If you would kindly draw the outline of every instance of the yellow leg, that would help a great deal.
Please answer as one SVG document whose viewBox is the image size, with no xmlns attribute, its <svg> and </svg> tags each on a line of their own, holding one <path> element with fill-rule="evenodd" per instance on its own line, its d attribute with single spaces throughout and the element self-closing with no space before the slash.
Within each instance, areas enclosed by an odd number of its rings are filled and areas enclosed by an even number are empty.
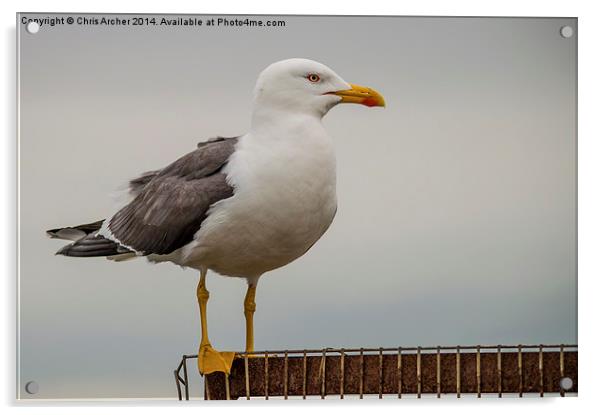
<svg viewBox="0 0 602 415">
<path fill-rule="evenodd" d="M 253 320 L 253 316 L 256 309 L 255 299 L 256 287 L 257 286 L 249 284 L 247 292 L 245 297 L 244 304 L 244 313 L 246 321 L 246 352 L 253 352 L 254 350 Z"/>
<path fill-rule="evenodd" d="M 206 375 L 215 372 L 223 372 L 229 375 L 234 357 L 234 352 L 219 352 L 214 349 L 209 342 L 207 326 L 207 304 L 209 297 L 209 293 L 205 285 L 206 269 L 201 272 L 200 280 L 197 289 L 197 297 L 199 305 L 201 322 L 201 330 L 202 336 L 198 356 L 198 367 L 201 374 Z"/>
</svg>

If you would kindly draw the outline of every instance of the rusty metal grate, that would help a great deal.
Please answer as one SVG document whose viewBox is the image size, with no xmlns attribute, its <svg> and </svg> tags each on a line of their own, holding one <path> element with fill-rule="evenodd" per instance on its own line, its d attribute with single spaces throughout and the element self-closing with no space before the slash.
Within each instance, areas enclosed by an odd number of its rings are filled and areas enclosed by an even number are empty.
<svg viewBox="0 0 602 415">
<path fill-rule="evenodd" d="M 439 399 L 442 395 L 453 394 L 459 398 L 466 394 L 480 398 L 486 393 L 501 397 L 505 394 L 537 394 L 541 397 L 556 395 L 565 396 L 565 392 L 577 393 L 577 345 L 521 345 L 408 347 L 384 348 L 284 350 L 237 353 L 229 377 L 222 373 L 214 373 L 205 377 L 204 399 L 231 399 L 261 397 L 265 399 L 318 396 L 323 399 L 333 395 L 343 400 L 348 394 L 360 397 L 390 395 L 401 399 L 404 395 L 420 398 L 423 394 L 436 395 Z M 198 355 L 184 355 L 174 373 L 179 400 L 190 400 L 190 389 L 187 365 L 187 359 L 196 359 Z M 566 390 L 561 387 L 561 379 L 570 379 L 571 388 Z"/>
</svg>

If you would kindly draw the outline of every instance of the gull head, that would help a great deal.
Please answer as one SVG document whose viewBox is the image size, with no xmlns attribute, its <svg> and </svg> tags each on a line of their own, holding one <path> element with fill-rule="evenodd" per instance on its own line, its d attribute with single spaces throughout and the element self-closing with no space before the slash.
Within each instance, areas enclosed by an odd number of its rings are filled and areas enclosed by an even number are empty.
<svg viewBox="0 0 602 415">
<path fill-rule="evenodd" d="M 282 111 L 298 113 L 305 113 L 323 117 L 331 108 L 340 103 L 353 103 L 360 104 L 370 107 L 385 107 L 384 98 L 373 89 L 349 83 L 327 66 L 318 62 L 306 59 L 295 58 L 276 62 L 270 65 L 262 71 L 258 78 L 255 89 L 255 108 L 268 109 L 272 111 Z"/>
</svg>

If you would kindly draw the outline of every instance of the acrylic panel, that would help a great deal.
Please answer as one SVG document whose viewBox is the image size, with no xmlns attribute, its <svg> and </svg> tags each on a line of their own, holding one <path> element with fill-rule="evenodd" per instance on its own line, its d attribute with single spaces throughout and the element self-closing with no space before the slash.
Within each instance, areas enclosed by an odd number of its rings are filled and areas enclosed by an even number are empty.
<svg viewBox="0 0 602 415">
<path fill-rule="evenodd" d="M 20 399 L 283 399 L 350 399 L 576 395 L 577 388 L 577 262 L 576 222 L 577 18 L 530 18 L 350 16 L 118 15 L 22 13 L 17 15 L 19 188 L 18 395 Z M 210 291 L 206 308 L 206 339 L 202 339 L 200 308 Z M 198 277 L 208 268 L 205 287 Z"/>
</svg>

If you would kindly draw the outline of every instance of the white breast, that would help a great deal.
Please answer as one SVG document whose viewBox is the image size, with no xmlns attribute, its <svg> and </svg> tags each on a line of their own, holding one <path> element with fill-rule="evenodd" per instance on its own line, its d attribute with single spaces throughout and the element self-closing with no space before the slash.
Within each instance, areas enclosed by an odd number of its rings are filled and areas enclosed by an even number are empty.
<svg viewBox="0 0 602 415">
<path fill-rule="evenodd" d="M 266 136 L 249 134 L 241 138 L 237 147 L 227 166 L 228 179 L 235 189 L 235 195 L 214 205 L 193 242 L 182 249 L 182 260 L 187 264 L 201 264 L 224 275 L 254 277 L 287 264 L 304 254 L 327 230 L 336 212 L 336 162 L 332 140 L 326 134 L 320 124 L 319 128 L 301 127 L 293 135 L 289 130 L 285 139 L 276 135 Z"/>
</svg>

